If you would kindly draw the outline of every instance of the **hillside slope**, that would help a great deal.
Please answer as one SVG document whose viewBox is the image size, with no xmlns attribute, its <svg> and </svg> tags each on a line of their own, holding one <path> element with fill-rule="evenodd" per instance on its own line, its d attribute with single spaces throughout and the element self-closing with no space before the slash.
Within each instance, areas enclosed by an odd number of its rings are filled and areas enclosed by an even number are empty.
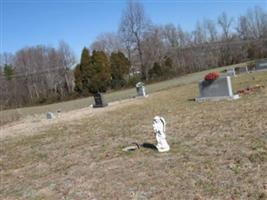
<svg viewBox="0 0 267 200">
<path fill-rule="evenodd" d="M 0 160 L 1 178 L 0 199 L 16 200 L 23 199 L 32 200 L 43 199 L 101 199 L 247 199 L 267 199 L 267 192 L 267 72 L 240 75 L 233 79 L 234 91 L 259 84 L 266 86 L 235 101 L 226 101 L 198 103 L 192 100 L 198 95 L 198 88 L 196 83 L 185 84 L 152 94 L 147 98 L 126 100 L 114 103 L 103 109 L 84 108 L 63 113 L 61 117 L 53 121 L 33 117 L 2 127 L 1 132 L 1 156 Z M 164 116 L 167 122 L 167 139 L 171 148 L 170 152 L 161 154 L 150 149 L 141 148 L 137 151 L 127 153 L 122 151 L 123 147 L 134 142 L 141 143 L 154 143 L 155 139 L 152 130 L 152 118 L 156 115 Z"/>
</svg>

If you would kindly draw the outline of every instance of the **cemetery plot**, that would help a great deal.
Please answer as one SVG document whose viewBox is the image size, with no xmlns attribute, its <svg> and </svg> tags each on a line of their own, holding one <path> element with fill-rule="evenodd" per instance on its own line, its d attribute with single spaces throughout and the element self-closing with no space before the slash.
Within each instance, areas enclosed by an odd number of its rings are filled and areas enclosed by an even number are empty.
<svg viewBox="0 0 267 200">
<path fill-rule="evenodd" d="M 204 80 L 199 83 L 199 90 L 200 96 L 195 99 L 198 101 L 202 101 L 213 100 L 218 101 L 216 100 L 221 100 L 228 99 L 226 100 L 238 99 L 239 97 L 238 95 L 234 95 L 233 93 L 231 79 L 228 75 L 227 77 L 222 77 L 212 81 Z"/>
<path fill-rule="evenodd" d="M 252 93 L 261 91 L 264 87 L 265 89 L 265 86 L 263 85 L 256 85 L 252 87 L 248 87 L 244 89 L 236 91 L 238 92 L 236 93 L 241 95 L 250 94 Z"/>
<path fill-rule="evenodd" d="M 243 67 L 238 67 L 234 68 L 236 73 L 237 74 L 248 73 L 249 71 L 247 66 Z"/>
<path fill-rule="evenodd" d="M 68 113 L 62 113 L 61 117 L 51 121 L 46 119 L 40 122 L 30 121 L 17 129 L 12 124 L 1 129 L 1 136 L 7 132 L 17 134 L 16 137 L 8 138 L 1 137 L 0 161 L 1 173 L 1 186 L 0 199 L 14 199 L 28 200 L 45 199 L 49 200 L 60 199 L 70 199 L 74 200 L 89 199 L 196 199 L 262 199 L 266 198 L 267 156 L 267 100 L 267 72 L 242 75 L 231 81 L 236 91 L 246 87 L 252 87 L 258 84 L 265 86 L 258 92 L 247 95 L 237 101 L 206 102 L 201 104 L 190 100 L 199 93 L 195 83 L 184 85 L 159 92 L 151 94 L 149 98 L 141 98 L 137 101 L 134 99 L 108 106 L 102 109 L 90 109 L 86 108 Z M 135 142 L 139 144 L 156 142 L 151 125 L 151 119 L 156 115 L 163 115 L 167 122 L 166 133 L 170 150 L 164 154 L 147 148 L 141 148 L 132 152 L 122 152 L 123 145 Z"/>
</svg>

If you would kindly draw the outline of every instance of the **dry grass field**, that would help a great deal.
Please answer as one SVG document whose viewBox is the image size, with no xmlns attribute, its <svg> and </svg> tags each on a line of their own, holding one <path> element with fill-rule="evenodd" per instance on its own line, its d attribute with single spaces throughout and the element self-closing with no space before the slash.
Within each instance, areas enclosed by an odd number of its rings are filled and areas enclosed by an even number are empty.
<svg viewBox="0 0 267 200">
<path fill-rule="evenodd" d="M 199 103 L 192 100 L 198 95 L 198 88 L 195 79 L 191 77 L 192 81 L 151 94 L 146 98 L 130 99 L 112 103 L 108 107 L 99 109 L 85 108 L 65 112 L 57 119 L 50 121 L 41 116 L 29 117 L 2 127 L 1 132 L 1 139 L 0 168 L 1 176 L 0 199 L 11 200 L 56 200 L 60 199 L 71 200 L 133 199 L 137 200 L 152 199 L 156 200 L 183 199 L 201 200 L 208 199 L 267 199 L 267 71 L 241 75 L 233 79 L 234 91 L 259 84 L 265 87 L 246 95 L 235 101 L 224 101 Z M 167 137 L 171 150 L 166 153 L 159 153 L 151 149 L 142 148 L 133 152 L 123 152 L 122 148 L 134 142 L 141 143 L 154 143 L 155 139 L 152 130 L 152 120 L 155 115 L 164 116 L 167 122 Z M 190 80 L 190 75 L 183 79 Z"/>
</svg>

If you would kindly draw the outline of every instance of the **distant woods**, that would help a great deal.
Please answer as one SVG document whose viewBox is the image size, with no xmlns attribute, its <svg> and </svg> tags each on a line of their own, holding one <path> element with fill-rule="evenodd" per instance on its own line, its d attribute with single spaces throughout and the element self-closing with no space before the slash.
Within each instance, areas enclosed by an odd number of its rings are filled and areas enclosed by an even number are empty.
<svg viewBox="0 0 267 200">
<path fill-rule="evenodd" d="M 72 93 L 74 86 L 74 81 L 71 69 L 75 62 L 75 58 L 69 46 L 65 42 L 60 42 L 58 48 L 54 48 L 42 46 L 24 48 L 20 50 L 14 55 L 5 53 L 1 55 L 1 65 L 2 69 L 0 73 L 0 87 L 1 91 L 0 100 L 0 104 L 2 109 L 10 107 L 16 107 L 33 104 L 59 100 L 67 96 Z"/>
<path fill-rule="evenodd" d="M 155 74 L 164 75 L 160 71 L 164 72 L 166 77 L 180 75 L 219 66 L 228 65 L 254 59 L 267 57 L 267 12 L 263 8 L 257 7 L 250 9 L 243 15 L 236 19 L 223 12 L 214 20 L 207 19 L 197 22 L 195 28 L 192 32 L 188 32 L 182 29 L 181 26 L 172 24 L 160 25 L 153 24 L 145 12 L 144 7 L 140 3 L 133 1 L 129 1 L 127 6 L 123 12 L 117 33 L 102 33 L 91 46 L 91 49 L 103 51 L 107 54 L 119 50 L 125 54 L 131 63 L 131 67 L 130 71 L 139 72 L 143 80 L 149 80 L 157 78 Z M 166 57 L 171 64 L 166 65 Z M 166 73 L 168 69 L 170 73 Z"/>
<path fill-rule="evenodd" d="M 66 43 L 61 42 L 57 48 L 38 46 L 21 49 L 13 55 L 6 53 L 1 54 L 0 86 L 1 90 L 0 101 L 2 108 L 21 106 L 29 104 L 59 100 L 74 94 L 87 95 L 98 91 L 104 92 L 110 89 L 118 89 L 135 83 L 140 80 L 147 81 L 157 81 L 185 74 L 221 66 L 233 64 L 267 57 L 267 11 L 259 7 L 255 7 L 248 10 L 236 19 L 223 12 L 215 19 L 206 19 L 196 22 L 195 29 L 191 32 L 182 29 L 178 20 L 176 25 L 172 24 L 161 25 L 153 24 L 146 12 L 142 4 L 136 1 L 129 1 L 121 16 L 118 31 L 114 33 L 101 33 L 90 46 L 83 49 L 77 65 L 72 51 Z"/>
</svg>

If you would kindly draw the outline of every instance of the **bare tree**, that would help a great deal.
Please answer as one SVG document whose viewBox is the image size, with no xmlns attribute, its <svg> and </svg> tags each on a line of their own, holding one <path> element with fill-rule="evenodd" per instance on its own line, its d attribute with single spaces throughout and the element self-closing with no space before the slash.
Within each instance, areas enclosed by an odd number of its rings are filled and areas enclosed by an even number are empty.
<svg viewBox="0 0 267 200">
<path fill-rule="evenodd" d="M 213 42 L 217 41 L 217 36 L 218 32 L 217 34 L 216 23 L 215 25 L 214 21 L 205 19 L 203 23 L 204 23 L 204 28 L 206 29 L 208 36 L 210 42 Z"/>
<path fill-rule="evenodd" d="M 76 59 L 74 53 L 70 47 L 66 42 L 62 41 L 59 42 L 58 50 L 57 50 L 61 60 L 61 65 L 65 67 L 66 68 L 70 69 L 76 62 Z"/>
<path fill-rule="evenodd" d="M 58 50 L 58 54 L 60 62 L 60 64 L 64 70 L 63 71 L 65 79 L 65 81 L 68 93 L 70 93 L 74 91 L 74 79 L 73 75 L 70 70 L 76 63 L 76 59 L 74 53 L 66 42 L 62 41 L 59 44 Z"/>
<path fill-rule="evenodd" d="M 114 33 L 103 33 L 97 37 L 96 41 L 91 44 L 90 48 L 93 50 L 102 51 L 109 55 L 111 55 L 112 52 L 121 51 L 123 51 L 123 47 L 121 44 L 121 43 L 120 39 L 118 35 Z"/>
<path fill-rule="evenodd" d="M 179 39 L 178 32 L 176 28 L 173 24 L 168 24 L 162 27 L 163 31 L 164 42 L 166 45 L 171 47 L 172 48 L 178 47 L 179 45 L 179 41 L 178 41 Z"/>
<path fill-rule="evenodd" d="M 197 22 L 196 27 L 194 32 L 193 30 L 194 43 L 197 44 L 201 44 L 207 42 L 207 33 L 205 28 L 203 24 L 199 22 Z"/>
<path fill-rule="evenodd" d="M 223 36 L 222 34 L 223 39 L 227 39 L 226 40 L 230 38 L 230 32 L 231 26 L 233 22 L 233 18 L 231 16 L 230 19 L 224 11 L 218 18 L 218 23 L 221 28 L 223 32 Z"/>
<path fill-rule="evenodd" d="M 143 59 L 143 49 L 141 44 L 145 33 L 148 30 L 149 26 L 149 21 L 145 14 L 143 6 L 139 2 L 129 1 L 126 9 L 123 13 L 119 29 L 119 32 L 128 49 L 131 50 L 133 46 L 136 50 L 137 50 L 139 58 L 142 73 L 143 79 L 147 79 L 147 75 Z"/>
<path fill-rule="evenodd" d="M 0 104 L 6 107 L 11 106 L 15 107 L 33 103 L 47 99 L 54 98 L 61 98 L 69 94 L 73 91 L 74 84 L 73 86 L 71 67 L 75 62 L 74 54 L 68 45 L 64 42 L 60 42 L 59 47 L 55 48 L 43 46 L 39 46 L 24 48 L 18 51 L 10 61 L 12 64 L 14 70 L 14 74 L 10 80 L 6 80 L 1 74 L 0 78 L 0 82 L 4 95 L 0 95 Z"/>
<path fill-rule="evenodd" d="M 148 74 L 149 70 L 152 68 L 154 63 L 156 62 L 160 63 L 166 54 L 166 48 L 165 48 L 163 36 L 162 29 L 159 27 L 154 26 L 150 31 L 146 33 L 142 42 L 143 50 L 144 65 L 146 66 L 146 70 L 148 70 L 144 73 Z"/>
<path fill-rule="evenodd" d="M 14 63 L 12 63 L 14 56 L 12 53 L 4 52 L 0 54 L 0 66 L 2 67 L 6 64 L 10 65 L 11 63 L 11 65 Z"/>
<path fill-rule="evenodd" d="M 241 39 L 258 39 L 267 37 L 267 12 L 261 8 L 259 7 L 254 7 L 254 9 L 249 9 L 245 15 L 239 17 L 238 24 L 236 29 Z"/>
</svg>

